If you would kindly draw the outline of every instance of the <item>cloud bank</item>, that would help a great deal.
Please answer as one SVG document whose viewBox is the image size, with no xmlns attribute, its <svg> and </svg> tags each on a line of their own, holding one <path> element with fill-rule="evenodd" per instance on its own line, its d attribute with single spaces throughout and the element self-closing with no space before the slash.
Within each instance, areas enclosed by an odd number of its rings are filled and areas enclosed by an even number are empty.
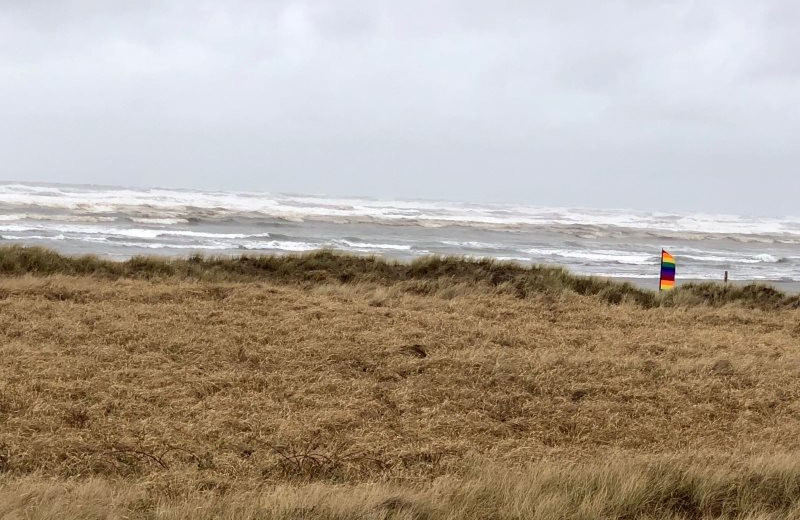
<svg viewBox="0 0 800 520">
<path fill-rule="evenodd" d="M 382 1 L 151 1 L 0 1 L 0 178 L 31 181 L 141 185 L 512 202 L 545 205 L 677 209 L 754 214 L 796 214 L 800 185 L 800 57 L 800 4 L 789 0 L 647 1 L 576 2 Z"/>
</svg>

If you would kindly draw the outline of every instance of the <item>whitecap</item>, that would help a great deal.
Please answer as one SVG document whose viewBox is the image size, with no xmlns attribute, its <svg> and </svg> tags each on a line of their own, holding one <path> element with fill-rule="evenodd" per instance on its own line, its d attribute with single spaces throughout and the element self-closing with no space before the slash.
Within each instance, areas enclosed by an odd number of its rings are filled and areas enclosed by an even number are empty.
<svg viewBox="0 0 800 520">
<path fill-rule="evenodd" d="M 658 263 L 658 257 L 650 253 L 612 250 L 577 250 L 554 248 L 531 248 L 523 251 L 535 256 L 552 256 L 569 259 L 583 260 L 597 262 L 613 262 L 623 264 L 639 265 L 646 264 L 654 264 Z"/>
<path fill-rule="evenodd" d="M 407 251 L 411 250 L 411 246 L 409 245 L 390 244 L 378 243 L 371 243 L 346 240 L 345 238 L 340 240 L 335 240 L 331 243 L 336 246 L 344 246 L 348 248 L 359 250 L 384 250 Z"/>
<path fill-rule="evenodd" d="M 239 246 L 241 249 L 252 250 L 276 250 L 298 252 L 310 251 L 321 248 L 320 246 L 315 244 L 291 241 L 282 241 L 272 240 L 274 241 L 250 242 L 243 243 Z"/>
<path fill-rule="evenodd" d="M 734 215 L 692 214 L 557 207 L 553 208 L 500 204 L 483 204 L 433 201 L 379 200 L 363 198 L 329 198 L 317 196 L 299 196 L 254 192 L 216 192 L 192 190 L 115 188 L 103 187 L 43 186 L 17 183 L 0 185 L 0 204 L 14 206 L 68 209 L 83 215 L 114 212 L 137 218 L 161 219 L 165 222 L 201 216 L 206 219 L 239 217 L 280 218 L 300 222 L 307 220 L 328 220 L 336 222 L 365 222 L 432 227 L 457 225 L 510 230 L 532 227 L 588 236 L 602 236 L 635 231 L 666 237 L 682 235 L 692 238 L 725 237 L 739 240 L 772 242 L 797 240 L 800 235 L 800 221 L 796 218 L 747 217 Z"/>
</svg>

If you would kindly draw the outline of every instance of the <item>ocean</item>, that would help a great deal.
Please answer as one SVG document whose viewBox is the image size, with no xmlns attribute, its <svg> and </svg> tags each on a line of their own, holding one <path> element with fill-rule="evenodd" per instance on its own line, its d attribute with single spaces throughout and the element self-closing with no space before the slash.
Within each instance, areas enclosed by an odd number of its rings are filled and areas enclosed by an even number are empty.
<svg viewBox="0 0 800 520">
<path fill-rule="evenodd" d="M 415 200 L 381 200 L 366 198 L 333 198 L 304 195 L 48 184 L 0 183 L 0 244 L 40 245 L 70 254 L 89 253 L 119 259 L 140 255 L 185 256 L 196 252 L 209 255 L 280 254 L 304 252 L 324 248 L 407 260 L 426 255 L 461 255 L 475 258 L 488 257 L 516 262 L 561 265 L 576 273 L 633 279 L 657 278 L 661 248 L 667 249 L 677 258 L 679 278 L 720 280 L 727 269 L 732 280 L 800 282 L 800 217 L 750 217 L 729 215 L 611 210 Z"/>
</svg>

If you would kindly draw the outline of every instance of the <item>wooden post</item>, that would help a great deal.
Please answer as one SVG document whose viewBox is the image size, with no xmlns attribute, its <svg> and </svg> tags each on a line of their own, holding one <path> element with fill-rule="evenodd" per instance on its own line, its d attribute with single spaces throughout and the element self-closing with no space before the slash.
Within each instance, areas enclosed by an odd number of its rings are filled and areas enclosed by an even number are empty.
<svg viewBox="0 0 800 520">
<path fill-rule="evenodd" d="M 728 282 L 728 273 L 727 269 L 724 273 L 724 283 L 727 284 Z"/>
</svg>

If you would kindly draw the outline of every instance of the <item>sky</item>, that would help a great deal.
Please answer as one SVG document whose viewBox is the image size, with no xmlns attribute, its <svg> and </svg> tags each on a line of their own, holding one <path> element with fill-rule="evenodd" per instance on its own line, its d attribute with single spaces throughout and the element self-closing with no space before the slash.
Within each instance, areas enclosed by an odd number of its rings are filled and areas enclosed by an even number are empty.
<svg viewBox="0 0 800 520">
<path fill-rule="evenodd" d="M 540 205 L 676 210 L 774 215 L 800 215 L 800 2 L 793 0 L 611 0 L 607 1 L 349 0 L 323 1 L 87 0 L 0 0 L 0 180 L 148 186 L 521 203 Z"/>
</svg>

